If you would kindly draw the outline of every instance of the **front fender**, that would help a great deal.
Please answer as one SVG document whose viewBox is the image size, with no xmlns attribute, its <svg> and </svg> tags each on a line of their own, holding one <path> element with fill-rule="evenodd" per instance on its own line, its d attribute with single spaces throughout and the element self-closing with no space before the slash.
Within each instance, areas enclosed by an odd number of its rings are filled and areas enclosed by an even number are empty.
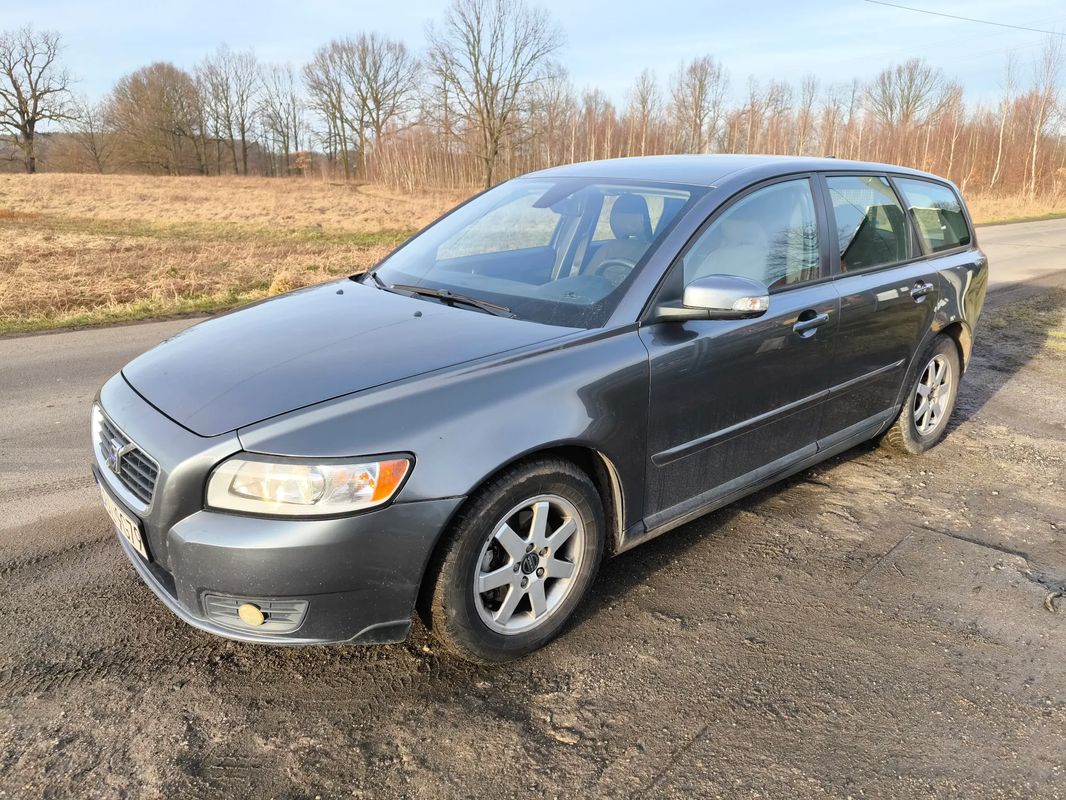
<svg viewBox="0 0 1066 800">
<path fill-rule="evenodd" d="M 414 453 L 416 466 L 396 502 L 407 502 L 468 495 L 499 468 L 529 453 L 563 444 L 589 447 L 608 457 L 617 471 L 626 510 L 626 527 L 643 517 L 642 505 L 648 405 L 648 355 L 634 328 L 597 330 L 539 351 L 487 361 L 396 383 L 308 407 L 237 431 L 244 449 L 258 453 L 312 457 L 345 457 L 404 451 Z"/>
</svg>

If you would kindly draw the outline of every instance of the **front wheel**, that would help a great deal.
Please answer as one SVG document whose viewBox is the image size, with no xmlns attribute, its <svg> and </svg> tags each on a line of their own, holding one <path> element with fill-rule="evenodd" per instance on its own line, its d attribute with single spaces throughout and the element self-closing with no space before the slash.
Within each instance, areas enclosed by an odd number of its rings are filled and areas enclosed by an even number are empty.
<svg viewBox="0 0 1066 800">
<path fill-rule="evenodd" d="M 942 439 L 955 406 L 961 374 L 960 360 L 956 344 L 948 336 L 939 336 L 932 343 L 918 362 L 919 367 L 898 418 L 882 440 L 892 449 L 909 454 L 922 454 Z"/>
<path fill-rule="evenodd" d="M 603 554 L 604 522 L 600 497 L 589 477 L 569 461 L 551 458 L 526 462 L 507 470 L 473 495 L 451 528 L 427 590 L 433 591 L 423 611 L 433 635 L 455 654 L 477 663 L 501 662 L 521 657 L 545 645 L 562 631 L 596 575 Z"/>
</svg>

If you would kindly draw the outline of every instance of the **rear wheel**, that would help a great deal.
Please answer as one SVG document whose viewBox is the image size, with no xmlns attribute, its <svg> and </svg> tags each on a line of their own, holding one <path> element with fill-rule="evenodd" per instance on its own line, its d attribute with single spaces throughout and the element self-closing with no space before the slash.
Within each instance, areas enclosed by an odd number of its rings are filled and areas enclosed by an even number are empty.
<svg viewBox="0 0 1066 800">
<path fill-rule="evenodd" d="M 910 454 L 921 454 L 939 442 L 943 437 L 956 402 L 961 371 L 958 351 L 954 342 L 945 335 L 935 339 L 919 361 L 918 371 L 897 420 L 885 435 L 883 442 L 893 449 Z"/>
<path fill-rule="evenodd" d="M 546 644 L 561 632 L 595 577 L 602 556 L 604 523 L 600 497 L 589 477 L 570 462 L 560 459 L 540 459 L 517 465 L 496 478 L 472 496 L 454 524 L 438 560 L 423 613 L 433 633 L 451 652 L 475 662 L 501 662 L 520 657 Z"/>
</svg>

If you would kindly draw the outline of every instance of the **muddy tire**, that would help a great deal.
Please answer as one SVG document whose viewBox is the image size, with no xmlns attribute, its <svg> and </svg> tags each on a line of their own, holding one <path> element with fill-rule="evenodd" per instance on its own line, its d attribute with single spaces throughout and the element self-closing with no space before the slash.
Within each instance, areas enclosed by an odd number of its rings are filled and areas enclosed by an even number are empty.
<svg viewBox="0 0 1066 800">
<path fill-rule="evenodd" d="M 956 403 L 961 375 L 961 366 L 957 346 L 948 336 L 938 336 L 916 362 L 917 366 L 898 418 L 882 438 L 882 445 L 897 452 L 912 455 L 922 454 L 935 445 L 943 438 Z"/>
<path fill-rule="evenodd" d="M 601 498 L 589 477 L 572 463 L 557 457 L 522 462 L 489 481 L 470 498 L 451 527 L 427 578 L 420 611 L 433 635 L 453 654 L 476 663 L 499 663 L 524 656 L 545 645 L 562 632 L 595 578 L 603 555 L 605 526 Z"/>
</svg>

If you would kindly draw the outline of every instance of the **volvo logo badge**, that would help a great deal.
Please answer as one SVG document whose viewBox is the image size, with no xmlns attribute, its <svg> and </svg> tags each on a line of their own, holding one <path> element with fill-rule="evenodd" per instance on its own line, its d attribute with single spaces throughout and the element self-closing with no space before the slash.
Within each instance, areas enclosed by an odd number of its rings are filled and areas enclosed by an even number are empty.
<svg viewBox="0 0 1066 800">
<path fill-rule="evenodd" d="M 521 569 L 524 574 L 528 575 L 533 573 L 539 565 L 539 556 L 534 552 L 529 552 L 523 557 L 521 564 Z"/>
<path fill-rule="evenodd" d="M 104 456 L 106 465 L 115 475 L 120 475 L 122 459 L 125 455 L 132 451 L 135 447 L 131 442 L 123 446 L 117 439 L 112 438 L 104 444 Z"/>
</svg>

